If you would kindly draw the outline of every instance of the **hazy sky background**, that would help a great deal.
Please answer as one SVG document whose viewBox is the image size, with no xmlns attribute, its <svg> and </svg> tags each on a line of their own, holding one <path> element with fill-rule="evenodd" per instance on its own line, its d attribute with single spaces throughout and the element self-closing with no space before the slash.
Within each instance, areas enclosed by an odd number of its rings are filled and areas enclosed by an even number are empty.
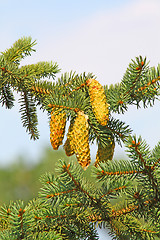
<svg viewBox="0 0 160 240">
<path fill-rule="evenodd" d="M 97 80 L 102 84 L 108 84 L 120 82 L 130 61 L 139 55 L 146 56 L 151 66 L 156 66 L 160 61 L 160 33 L 159 29 L 160 19 L 160 1 L 158 0 L 99 0 L 52 0 L 38 1 L 29 0 L 25 1 L 13 0 L 0 0 L 1 11 L 0 18 L 0 28 L 1 32 L 0 43 L 0 52 L 11 46 L 15 41 L 24 36 L 31 36 L 33 40 L 37 39 L 36 52 L 26 59 L 23 64 L 35 63 L 39 61 L 54 61 L 58 63 L 63 72 L 69 72 L 73 70 L 79 73 L 86 72 L 92 72 L 97 76 Z M 41 155 L 44 146 L 50 146 L 48 120 L 46 114 L 39 112 L 39 124 L 40 138 L 37 142 L 31 141 L 21 123 L 18 104 L 16 103 L 15 107 L 10 110 L 0 107 L 0 166 L 12 161 L 18 154 L 23 154 L 28 157 L 28 161 L 36 161 L 37 156 Z M 130 125 L 135 133 L 142 136 L 152 148 L 160 139 L 160 126 L 159 122 L 160 114 L 160 104 L 157 100 L 154 108 L 136 110 L 136 107 L 131 107 L 129 111 L 123 115 L 117 116 Z M 116 150 L 116 155 L 123 153 L 119 146 Z"/>
<path fill-rule="evenodd" d="M 86 0 L 76 1 L 70 0 L 22 1 L 17 0 L 13 1 L 9 0 L 3 1 L 0 0 L 1 7 L 0 24 L 1 33 L 0 44 L 0 52 L 11 46 L 15 41 L 24 36 L 31 36 L 33 40 L 37 39 L 36 52 L 31 57 L 27 57 L 21 64 L 26 64 L 35 63 L 39 61 L 54 61 L 58 63 L 63 72 L 69 72 L 73 70 L 79 73 L 86 72 L 92 72 L 97 76 L 97 80 L 102 84 L 108 84 L 120 82 L 130 61 L 139 55 L 146 56 L 151 66 L 156 66 L 160 61 L 160 33 L 159 29 L 160 17 L 160 0 L 119 0 L 115 1 L 99 0 Z M 1 148 L 0 155 L 0 165 L 12 161 L 19 154 L 23 154 L 32 160 L 40 155 L 44 145 L 50 146 L 48 120 L 45 113 L 39 113 L 39 123 L 40 139 L 37 141 L 31 141 L 21 123 L 18 103 L 10 110 L 0 107 L 0 144 Z M 130 125 L 135 133 L 142 136 L 152 148 L 159 140 L 160 126 L 159 121 L 160 113 L 159 108 L 160 104 L 157 100 L 155 106 L 152 108 L 136 110 L 136 107 L 132 107 L 123 115 L 116 116 Z M 118 147 L 116 154 L 124 151 Z"/>
</svg>

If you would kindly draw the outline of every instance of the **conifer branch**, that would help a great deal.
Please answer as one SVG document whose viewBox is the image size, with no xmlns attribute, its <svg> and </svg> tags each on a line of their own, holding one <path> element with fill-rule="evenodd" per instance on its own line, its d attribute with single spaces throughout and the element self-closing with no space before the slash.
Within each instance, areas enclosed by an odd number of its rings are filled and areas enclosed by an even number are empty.
<svg viewBox="0 0 160 240">
<path fill-rule="evenodd" d="M 147 153 L 147 149 L 145 154 L 144 147 L 143 149 L 143 153 L 141 149 L 143 146 L 145 144 L 140 141 L 139 140 L 137 144 L 135 138 L 133 139 L 132 137 L 133 141 L 132 139 L 132 144 L 129 145 L 129 148 L 134 148 L 135 153 L 140 160 L 142 164 L 142 168 L 144 165 L 144 170 L 142 172 L 143 174 L 148 176 L 149 180 L 150 181 L 152 185 L 154 190 L 155 190 L 155 196 L 158 200 L 160 196 L 160 195 L 158 187 L 158 185 L 157 181 L 154 176 L 154 165 L 150 166 L 147 163 L 145 159 L 147 157 L 145 156 Z"/>
<path fill-rule="evenodd" d="M 136 174 L 140 174 L 144 172 L 140 170 L 139 171 L 137 167 L 130 162 L 126 160 L 125 161 L 120 160 L 118 161 L 109 161 L 106 163 L 100 163 L 98 167 L 94 169 L 94 173 L 96 174 L 96 178 L 100 180 L 102 180 L 115 177 L 120 178 L 126 176 L 127 174 L 129 178 L 133 178 L 134 177 L 138 175 Z"/>
<path fill-rule="evenodd" d="M 111 218 L 121 217 L 119 216 L 124 215 L 125 215 L 137 210 L 140 208 L 141 210 L 142 206 L 147 207 L 148 207 L 149 204 L 155 202 L 157 202 L 157 200 L 155 199 L 152 200 L 147 200 L 142 203 L 138 205 L 130 205 L 124 208 L 123 208 L 120 210 L 114 211 L 116 210 L 112 209 L 112 213 Z"/>
<path fill-rule="evenodd" d="M 32 85 L 31 90 L 33 90 L 35 92 L 42 94 L 48 95 L 46 94 L 51 94 L 51 93 L 48 89 L 46 90 L 43 88 L 36 86 L 37 87 L 33 86 Z"/>
<path fill-rule="evenodd" d="M 140 102 L 143 102 L 145 108 L 146 107 L 150 104 L 150 105 L 154 104 L 154 100 L 159 96 L 159 85 L 160 73 L 159 75 L 160 70 L 160 66 L 158 64 L 157 70 L 154 68 L 149 68 L 148 63 L 146 63 L 146 58 L 143 59 L 140 55 L 140 57 L 135 59 L 137 60 L 135 61 L 132 60 L 132 63 L 130 63 L 128 68 L 120 84 L 114 85 L 116 86 L 111 85 L 109 89 L 106 85 L 105 88 L 105 92 L 109 97 L 108 101 L 109 101 L 111 111 L 114 111 L 120 113 L 120 112 L 124 113 L 128 108 L 127 105 L 136 104 L 138 108 L 139 106 L 140 108 Z"/>
<path fill-rule="evenodd" d="M 109 190 L 108 192 L 100 196 L 99 199 L 100 199 L 106 196 L 107 195 L 109 195 L 114 192 L 117 191 L 121 190 L 126 188 L 128 186 L 120 186 L 122 187 L 118 187 L 114 189 Z"/>
<path fill-rule="evenodd" d="M 31 54 L 36 43 L 30 37 L 20 39 L 10 48 L 0 54 L 0 102 L 8 108 L 14 106 L 14 91 L 20 92 L 20 110 L 22 123 L 33 139 L 37 139 L 39 135 L 37 128 L 38 122 L 36 111 L 37 104 L 42 109 L 47 111 L 50 121 L 50 139 L 52 147 L 56 150 L 63 144 L 67 157 L 75 154 L 80 166 L 73 163 L 68 164 L 63 160 L 59 160 L 59 174 L 57 178 L 52 174 L 45 174 L 41 179 L 43 186 L 37 198 L 31 201 L 25 206 L 23 201 L 11 202 L 8 206 L 4 205 L 0 210 L 0 239 L 4 240 L 9 239 L 50 239 L 54 240 L 71 239 L 99 239 L 95 227 L 96 222 L 101 227 L 107 227 L 113 239 L 151 239 L 160 236 L 160 226 L 159 222 L 160 210 L 159 206 L 160 194 L 160 142 L 152 151 L 142 138 L 130 135 L 132 131 L 125 123 L 112 117 L 112 112 L 121 113 L 127 111 L 129 105 L 136 105 L 139 109 L 143 103 L 144 107 L 152 106 L 160 94 L 160 65 L 156 68 L 150 68 L 146 58 L 138 57 L 130 63 L 120 83 L 108 86 L 101 86 L 92 73 L 77 74 L 73 72 L 63 74 L 54 82 L 56 75 L 60 70 L 56 62 L 39 62 L 35 64 L 20 66 L 20 61 Z M 92 174 L 93 179 L 98 181 L 93 184 L 85 179 L 82 168 L 88 167 L 91 161 L 89 144 L 94 142 L 98 143 L 98 148 Z M 112 160 L 116 143 L 120 144 L 124 142 L 128 150 L 128 160 Z M 70 121 L 66 142 L 62 143 L 67 130 L 66 126 L 67 121 Z"/>
<path fill-rule="evenodd" d="M 24 37 L 15 42 L 12 47 L 7 50 L 4 52 L 2 52 L 2 54 L 5 58 L 8 61 L 17 64 L 19 64 L 22 59 L 27 56 L 30 56 L 32 51 L 36 51 L 32 47 L 36 45 L 36 41 L 32 41 L 31 37 Z"/>
<path fill-rule="evenodd" d="M 92 201 L 96 199 L 90 195 L 87 191 L 83 189 L 79 182 L 76 181 L 69 170 L 70 164 L 66 165 L 68 166 L 64 165 L 63 164 L 63 168 L 66 173 L 67 173 L 74 183 L 77 189 L 82 192 L 89 197 Z"/>
<path fill-rule="evenodd" d="M 68 110 L 72 110 L 76 112 L 77 114 L 77 112 L 81 111 L 81 110 L 77 108 L 73 108 L 62 105 L 50 104 L 48 104 L 48 107 L 54 109 L 55 108 L 59 108 Z"/>
<path fill-rule="evenodd" d="M 155 165 L 151 166 L 151 169 L 154 170 L 154 169 L 160 162 L 160 158 L 153 164 Z"/>
<path fill-rule="evenodd" d="M 10 85 L 8 84 L 5 85 L 5 86 L 0 89 L 0 92 L 2 92 L 2 97 L 1 95 L 0 103 L 2 103 L 2 107 L 4 105 L 7 107 L 5 108 L 11 109 L 14 105 L 14 103 L 13 103 L 15 99 L 14 98 L 13 94 L 12 94 Z"/>
<path fill-rule="evenodd" d="M 20 112 L 21 114 L 21 119 L 24 127 L 26 127 L 26 131 L 30 131 L 29 132 L 31 135 L 31 139 L 33 138 L 34 140 L 38 138 L 39 136 L 37 128 L 38 120 L 37 121 L 36 110 L 35 103 L 33 102 L 32 97 L 29 93 L 23 92 L 22 95 L 21 99 L 19 101 L 21 104 Z"/>
<path fill-rule="evenodd" d="M 70 90 L 72 91 L 67 94 L 70 95 L 76 91 L 77 91 L 82 88 L 85 87 L 86 83 L 87 82 L 83 83 L 78 87 L 72 90 Z M 65 86 L 66 86 L 66 85 L 65 84 Z"/>
<path fill-rule="evenodd" d="M 69 193 L 75 191 L 77 191 L 77 188 L 73 189 L 65 191 L 52 194 L 47 195 L 46 198 L 53 198 L 57 196 Z"/>
<path fill-rule="evenodd" d="M 123 175 L 127 175 L 130 174 L 131 175 L 132 174 L 143 173 L 143 171 L 131 170 L 133 171 L 123 171 L 109 172 L 104 172 L 104 170 L 102 170 L 101 173 L 103 175 L 114 176 L 112 175 L 116 176 L 114 175 L 118 176 L 121 175 L 119 176 Z M 101 177 L 98 171 L 97 176 L 98 174 L 97 178 L 100 178 Z"/>
<path fill-rule="evenodd" d="M 27 75 L 23 76 L 19 76 L 17 73 L 17 71 L 15 72 L 9 70 L 4 67 L 0 67 L 0 68 L 2 71 L 2 75 L 4 78 L 3 74 L 5 74 L 5 77 L 9 77 L 4 81 L 2 86 L 4 85 L 5 81 L 10 83 L 12 87 L 16 87 L 16 84 L 20 84 L 20 82 L 22 82 L 26 76 Z"/>
</svg>

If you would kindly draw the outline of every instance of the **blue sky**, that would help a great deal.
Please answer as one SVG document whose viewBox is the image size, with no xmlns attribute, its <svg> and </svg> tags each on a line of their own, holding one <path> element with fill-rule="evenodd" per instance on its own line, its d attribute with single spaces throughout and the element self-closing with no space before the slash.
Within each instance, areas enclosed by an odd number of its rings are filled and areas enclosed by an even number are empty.
<svg viewBox="0 0 160 240">
<path fill-rule="evenodd" d="M 1 31 L 0 46 L 0 52 L 8 48 L 19 38 L 23 36 L 31 36 L 33 40 L 37 39 L 36 51 L 33 55 L 22 62 L 22 64 L 36 63 L 38 61 L 57 61 L 62 72 L 74 70 L 80 73 L 85 71 L 94 73 L 101 84 L 108 84 L 120 82 L 131 59 L 140 55 L 147 56 L 151 66 L 156 66 L 160 61 L 160 47 L 159 42 L 160 38 L 160 34 L 158 30 L 160 19 L 159 13 L 160 9 L 160 2 L 157 0 L 123 0 L 111 1 L 99 0 L 95 1 L 91 0 L 75 1 L 71 0 L 67 1 L 62 0 L 48 1 L 18 1 L 5 0 L 7 1 L 0 1 L 1 5 L 0 26 Z M 31 141 L 21 123 L 17 102 L 14 109 L 8 110 L 0 107 L 0 134 L 1 138 L 0 164 L 3 165 L 12 161 L 17 155 L 22 154 L 28 157 L 28 161 L 32 161 L 42 154 L 43 146 L 50 146 L 48 120 L 46 114 L 42 113 L 38 110 L 39 120 L 39 124 L 40 138 L 37 142 Z M 117 116 L 131 126 L 134 132 L 138 135 L 142 135 L 152 148 L 159 140 L 160 127 L 158 118 L 160 117 L 159 109 L 160 105 L 157 100 L 154 108 L 144 109 L 137 111 L 135 107 L 131 107 L 128 112 L 123 115 Z M 125 151 L 117 146 L 116 154 L 120 155 Z M 92 150 L 93 155 L 96 153 Z"/>
<path fill-rule="evenodd" d="M 37 39 L 36 53 L 24 60 L 23 64 L 35 63 L 38 61 L 57 61 L 62 72 L 74 70 L 80 73 L 85 71 L 96 73 L 97 79 L 102 85 L 120 82 L 131 59 L 140 55 L 147 56 L 151 66 L 156 66 L 160 61 L 160 33 L 159 29 L 160 17 L 160 0 L 116 0 L 112 1 L 102 0 L 76 0 L 52 0 L 40 1 L 0 0 L 1 11 L 0 18 L 0 28 L 1 32 L 0 43 L 0 52 L 11 46 L 15 41 L 24 36 L 31 36 L 33 40 Z M 10 110 L 0 107 L 0 165 L 4 165 L 14 160 L 18 154 L 27 156 L 28 161 L 36 161 L 35 159 L 42 154 L 44 146 L 50 146 L 48 120 L 46 115 L 38 110 L 39 122 L 40 139 L 35 142 L 30 140 L 30 138 L 23 128 L 18 111 L 18 104 L 16 103 L 14 108 Z M 123 115 L 115 115 L 130 125 L 135 133 L 142 136 L 152 148 L 160 139 L 160 126 L 159 122 L 160 114 L 160 104 L 158 100 L 153 108 L 143 109 L 137 111 L 135 107 L 131 107 L 128 112 Z M 123 154 L 124 150 L 117 147 L 115 156 Z M 92 147 L 93 155 L 95 152 Z"/>
<path fill-rule="evenodd" d="M 14 40 L 23 35 L 30 35 L 34 38 L 38 38 L 38 42 L 43 34 L 46 38 L 51 35 L 55 37 L 60 34 L 64 34 L 64 32 L 69 31 L 73 28 L 83 20 L 92 16 L 97 12 L 100 12 L 104 9 L 110 9 L 117 8 L 127 2 L 127 0 L 122 0 L 108 1 L 102 0 L 98 1 L 86 0 L 77 1 L 69 0 L 62 0 L 30 1 L 32 0 L 20 2 L 19 0 L 11 1 L 13 0 L 7 0 L 5 1 L 1 1 L 1 7 L 2 11 L 0 19 L 1 19 L 1 28 L 6 35 L 11 37 L 10 42 L 12 38 Z"/>
</svg>

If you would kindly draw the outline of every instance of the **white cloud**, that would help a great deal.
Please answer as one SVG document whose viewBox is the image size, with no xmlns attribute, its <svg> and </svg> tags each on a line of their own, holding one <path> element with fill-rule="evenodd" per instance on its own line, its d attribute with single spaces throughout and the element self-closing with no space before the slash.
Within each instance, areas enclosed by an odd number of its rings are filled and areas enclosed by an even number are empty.
<svg viewBox="0 0 160 240">
<path fill-rule="evenodd" d="M 108 84 L 120 81 L 131 59 L 140 55 L 148 57 L 152 65 L 156 65 L 160 60 L 160 44 L 159 46 L 160 33 L 159 29 L 160 17 L 159 13 L 160 7 L 160 2 L 155 0 L 137 0 L 125 6 L 112 11 L 103 11 L 82 22 L 74 31 L 70 32 L 66 35 L 61 35 L 61 39 L 56 39 L 55 37 L 51 36 L 45 40 L 47 45 L 44 49 L 42 56 L 46 55 L 51 59 L 56 59 L 61 67 L 63 71 L 69 71 L 72 69 L 79 72 L 88 71 L 95 73 L 102 84 Z"/>
</svg>

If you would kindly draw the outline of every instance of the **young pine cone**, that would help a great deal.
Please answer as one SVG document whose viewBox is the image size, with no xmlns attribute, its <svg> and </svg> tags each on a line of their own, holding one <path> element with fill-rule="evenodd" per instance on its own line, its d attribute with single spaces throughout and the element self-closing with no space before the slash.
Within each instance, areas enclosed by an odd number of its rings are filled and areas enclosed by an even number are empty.
<svg viewBox="0 0 160 240">
<path fill-rule="evenodd" d="M 109 108 L 108 110 L 109 104 L 108 105 L 107 100 L 105 94 L 104 89 L 100 83 L 97 80 L 93 79 L 89 79 L 86 81 L 87 87 L 88 85 L 90 99 L 92 107 L 93 113 L 94 113 L 96 118 L 100 124 L 104 126 L 108 124 L 107 123 L 109 119 Z"/>
<path fill-rule="evenodd" d="M 71 121 L 68 131 L 67 135 L 67 139 L 64 145 L 65 152 L 67 156 L 72 156 L 74 153 L 74 143 L 73 128 L 73 121 Z"/>
<path fill-rule="evenodd" d="M 114 152 L 115 145 L 114 140 L 111 140 L 107 145 L 106 144 L 104 148 L 100 143 L 98 146 L 98 150 L 96 155 L 96 159 L 95 166 L 100 162 L 105 162 L 109 160 L 112 160 Z"/>
<path fill-rule="evenodd" d="M 50 141 L 52 146 L 54 150 L 57 150 L 62 143 L 64 136 L 65 132 L 66 120 L 66 114 L 65 112 L 61 112 L 62 110 L 63 109 L 59 109 L 57 110 L 53 110 L 51 114 L 50 125 Z"/>
<path fill-rule="evenodd" d="M 77 117 L 76 117 L 72 127 L 72 131 L 70 133 L 70 138 L 71 148 L 74 149 L 77 159 L 79 163 L 83 168 L 87 168 L 89 165 L 91 161 L 90 157 L 89 138 L 89 127 L 87 117 L 83 112 L 79 111 L 77 114 Z"/>
</svg>

